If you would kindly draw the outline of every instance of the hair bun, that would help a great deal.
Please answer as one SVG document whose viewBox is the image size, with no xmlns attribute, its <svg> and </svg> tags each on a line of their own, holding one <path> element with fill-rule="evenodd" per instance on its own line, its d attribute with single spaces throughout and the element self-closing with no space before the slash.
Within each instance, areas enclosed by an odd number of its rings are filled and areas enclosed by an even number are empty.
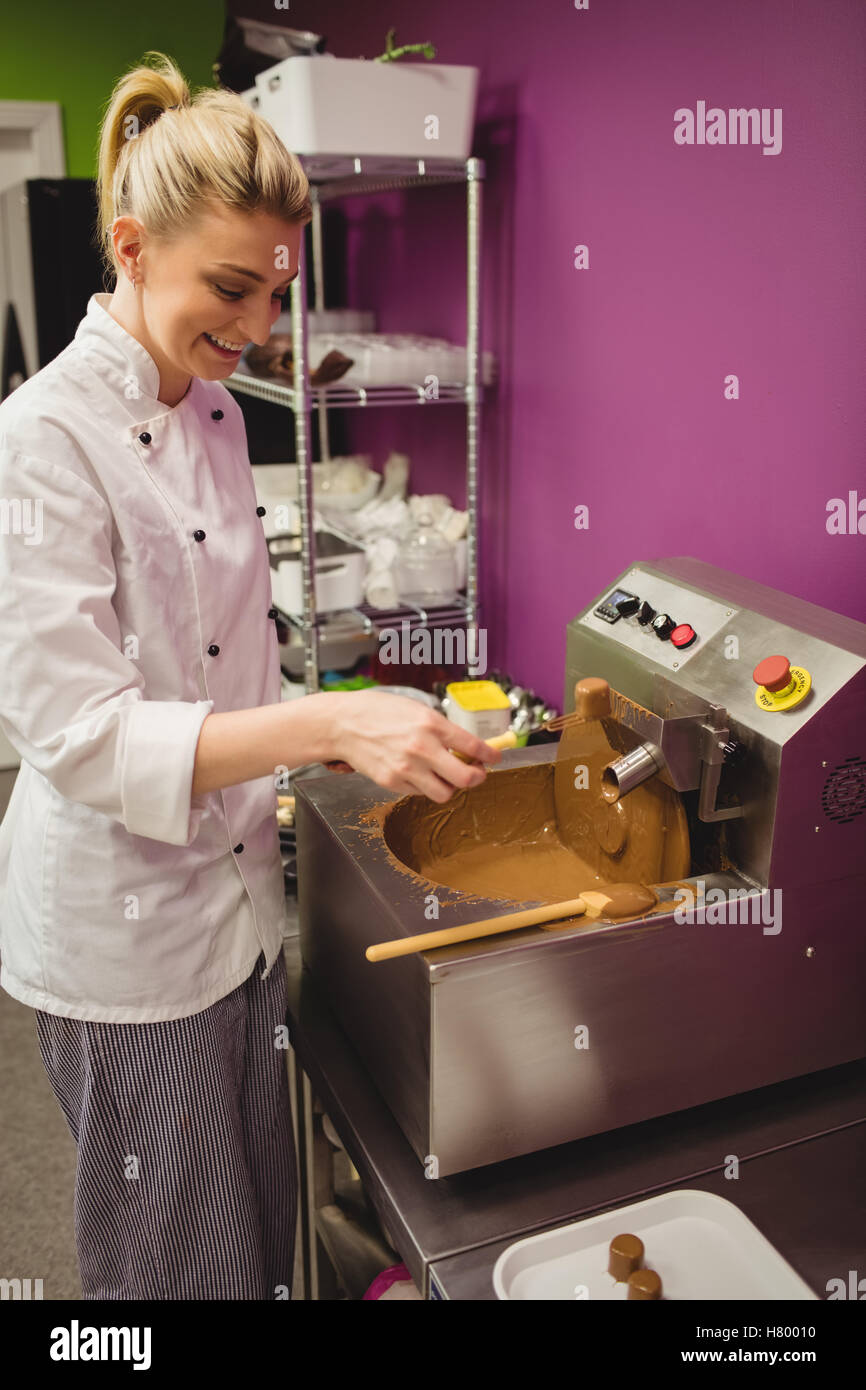
<svg viewBox="0 0 866 1390">
<path fill-rule="evenodd" d="M 115 277 L 121 269 L 111 232 L 118 217 L 134 214 L 157 240 L 183 230 L 194 211 L 209 209 L 213 201 L 250 212 L 265 210 L 287 222 L 305 225 L 313 217 L 309 183 L 299 160 L 286 149 L 271 126 L 236 93 L 214 87 L 192 90 L 175 62 L 159 50 L 147 50 L 144 61 L 125 71 L 115 84 L 100 126 L 97 178 L 98 235 L 105 271 Z M 183 140 L 174 122 L 141 141 L 133 137 L 157 124 L 164 112 L 184 109 L 191 115 L 183 120 Z"/>
</svg>

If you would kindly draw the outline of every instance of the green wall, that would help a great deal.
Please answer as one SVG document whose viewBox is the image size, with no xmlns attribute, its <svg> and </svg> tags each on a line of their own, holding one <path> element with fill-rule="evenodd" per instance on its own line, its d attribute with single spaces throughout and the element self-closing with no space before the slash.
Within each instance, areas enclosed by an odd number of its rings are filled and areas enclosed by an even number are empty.
<svg viewBox="0 0 866 1390">
<path fill-rule="evenodd" d="M 221 0 L 149 0 L 143 5 L 106 4 L 106 0 L 66 0 L 16 0 L 16 4 L 4 6 L 0 34 L 0 100 L 53 100 L 61 105 L 68 175 L 74 177 L 94 177 L 96 172 L 96 146 L 102 114 L 115 81 L 129 66 L 141 60 L 147 49 L 156 49 L 173 58 L 192 87 L 213 85 L 212 67 L 221 47 L 226 10 Z"/>
</svg>

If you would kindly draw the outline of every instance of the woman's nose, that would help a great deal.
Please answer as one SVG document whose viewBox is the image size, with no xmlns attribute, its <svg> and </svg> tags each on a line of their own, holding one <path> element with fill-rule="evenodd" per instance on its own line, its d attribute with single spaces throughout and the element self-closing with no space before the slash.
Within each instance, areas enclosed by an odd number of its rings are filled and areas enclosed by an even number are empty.
<svg viewBox="0 0 866 1390">
<path fill-rule="evenodd" d="M 244 331 L 243 336 L 258 345 L 264 345 L 270 339 L 273 324 L 279 312 L 279 306 L 275 306 L 277 313 L 273 312 L 271 306 L 266 307 L 250 308 L 241 322 Z"/>
</svg>

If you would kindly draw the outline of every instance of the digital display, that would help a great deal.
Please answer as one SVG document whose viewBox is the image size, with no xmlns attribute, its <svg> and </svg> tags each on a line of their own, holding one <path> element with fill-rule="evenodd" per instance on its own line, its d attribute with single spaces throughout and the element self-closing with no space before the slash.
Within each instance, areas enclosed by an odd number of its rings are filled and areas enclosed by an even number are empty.
<svg viewBox="0 0 866 1390">
<path fill-rule="evenodd" d="M 618 589 L 604 601 L 606 604 L 613 607 L 620 601 L 636 597 L 632 594 Z"/>
</svg>

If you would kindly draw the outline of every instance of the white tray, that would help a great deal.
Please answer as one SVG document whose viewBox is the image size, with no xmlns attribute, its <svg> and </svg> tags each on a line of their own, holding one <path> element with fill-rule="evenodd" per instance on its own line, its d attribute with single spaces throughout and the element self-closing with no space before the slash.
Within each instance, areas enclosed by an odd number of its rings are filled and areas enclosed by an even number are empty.
<svg viewBox="0 0 866 1390">
<path fill-rule="evenodd" d="M 608 1275 L 609 1243 L 617 1234 L 630 1233 L 639 1237 L 645 1245 L 644 1266 L 655 1270 L 662 1280 L 662 1297 L 673 1300 L 808 1300 L 818 1298 L 736 1205 L 716 1195 L 696 1190 L 678 1190 L 515 1242 L 500 1255 L 493 1270 L 493 1283 L 498 1298 L 528 1300 L 627 1300 L 627 1286 Z"/>
</svg>

